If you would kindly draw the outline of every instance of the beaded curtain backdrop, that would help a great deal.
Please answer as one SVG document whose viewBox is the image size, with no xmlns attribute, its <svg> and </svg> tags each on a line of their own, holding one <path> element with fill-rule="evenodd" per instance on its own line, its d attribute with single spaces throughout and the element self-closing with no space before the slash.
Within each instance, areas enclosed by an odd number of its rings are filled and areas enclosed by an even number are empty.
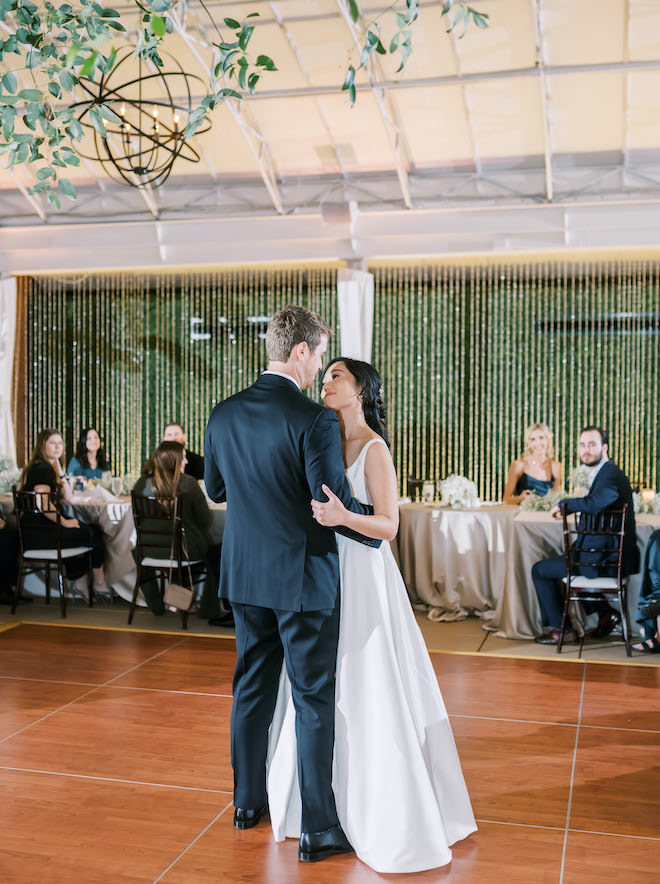
<svg viewBox="0 0 660 884">
<path fill-rule="evenodd" d="M 660 264 L 614 261 L 601 264 L 530 264 L 477 267 L 405 266 L 374 268 L 375 286 L 373 361 L 383 377 L 393 453 L 403 494 L 407 475 L 439 479 L 456 472 L 474 480 L 483 499 L 500 499 L 509 462 L 522 452 L 524 427 L 537 420 L 549 423 L 555 434 L 555 451 L 567 474 L 577 465 L 577 438 L 581 425 L 594 422 L 610 429 L 612 455 L 636 485 L 657 488 L 660 432 L 657 382 L 660 365 Z M 182 420 L 192 449 L 201 452 L 206 421 L 213 404 L 250 383 L 266 363 L 263 337 L 268 317 L 289 301 L 317 310 L 337 332 L 330 341 L 328 359 L 339 353 L 335 267 L 310 266 L 276 270 L 246 269 L 160 274 L 135 272 L 20 279 L 14 405 L 19 457 L 25 458 L 40 427 L 57 426 L 64 431 L 67 457 L 82 426 L 94 425 L 101 431 L 116 472 L 138 471 L 169 419 Z M 318 396 L 318 383 L 309 395 Z"/>
</svg>

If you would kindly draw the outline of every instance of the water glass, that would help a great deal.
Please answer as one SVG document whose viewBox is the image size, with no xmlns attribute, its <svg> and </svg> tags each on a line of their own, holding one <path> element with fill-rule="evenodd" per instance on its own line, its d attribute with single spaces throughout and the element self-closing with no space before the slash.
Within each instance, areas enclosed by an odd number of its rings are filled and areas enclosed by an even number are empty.
<svg viewBox="0 0 660 884">
<path fill-rule="evenodd" d="M 123 485 L 123 481 L 121 477 L 112 477 L 111 481 L 111 485 L 112 493 L 117 497 L 121 496 Z"/>
</svg>

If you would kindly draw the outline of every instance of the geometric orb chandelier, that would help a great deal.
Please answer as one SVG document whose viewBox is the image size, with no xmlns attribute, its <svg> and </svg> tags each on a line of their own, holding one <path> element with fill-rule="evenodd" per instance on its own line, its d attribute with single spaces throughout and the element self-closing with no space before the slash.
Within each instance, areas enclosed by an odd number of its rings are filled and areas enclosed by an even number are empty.
<svg viewBox="0 0 660 884">
<path fill-rule="evenodd" d="M 141 57 L 137 65 L 137 74 L 122 82 L 122 77 L 130 76 L 131 60 L 135 63 L 134 53 L 130 49 L 115 65 L 107 76 L 102 73 L 99 81 L 82 78 L 78 82 L 90 98 L 76 103 L 71 108 L 80 108 L 77 118 L 83 127 L 93 134 L 94 154 L 86 155 L 76 146 L 77 153 L 87 159 L 100 162 L 107 173 L 115 179 L 139 188 L 159 186 L 168 178 L 175 161 L 180 157 L 190 162 L 200 162 L 200 156 L 184 137 L 184 132 L 193 109 L 191 86 L 194 80 L 205 86 L 200 77 L 186 73 L 176 59 L 166 56 L 171 69 L 155 68 L 154 73 L 144 72 Z M 89 111 L 102 105 L 109 107 L 120 118 L 121 124 L 104 119 L 106 137 L 101 136 L 91 122 Z M 207 132 L 211 125 L 208 121 L 197 133 Z"/>
</svg>

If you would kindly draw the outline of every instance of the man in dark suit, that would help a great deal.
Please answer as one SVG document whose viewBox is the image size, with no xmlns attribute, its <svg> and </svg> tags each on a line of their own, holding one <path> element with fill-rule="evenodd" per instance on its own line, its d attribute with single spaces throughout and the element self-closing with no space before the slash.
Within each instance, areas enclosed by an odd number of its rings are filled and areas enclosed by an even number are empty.
<svg viewBox="0 0 660 884">
<path fill-rule="evenodd" d="M 565 507 L 568 512 L 580 512 L 583 520 L 611 509 L 621 509 L 624 504 L 628 505 L 624 542 L 623 563 L 625 575 L 635 573 L 639 568 L 639 554 L 636 541 L 636 531 L 631 487 L 628 478 L 608 457 L 608 433 L 600 427 L 589 426 L 582 430 L 579 440 L 579 455 L 582 464 L 592 469 L 592 479 L 589 492 L 585 497 L 569 498 L 563 500 L 550 511 L 555 518 L 561 518 L 561 507 Z M 542 644 L 558 644 L 564 601 L 564 597 L 559 582 L 566 574 L 565 556 L 557 556 L 537 562 L 532 569 L 532 576 L 541 609 L 543 626 L 550 630 L 534 640 Z M 609 634 L 620 621 L 620 614 L 604 601 L 583 603 L 588 612 L 597 612 L 599 616 L 598 624 L 591 634 L 595 637 L 603 637 Z M 598 577 L 597 563 L 607 561 L 612 549 L 604 547 L 602 552 L 593 552 L 593 566 L 584 564 L 579 571 L 586 577 Z M 589 548 L 597 547 L 608 539 L 595 537 L 586 544 Z M 575 633 L 569 625 L 563 643 L 576 641 Z"/>
<path fill-rule="evenodd" d="M 250 387 L 215 406 L 207 426 L 205 448 L 205 484 L 211 500 L 228 502 L 221 563 L 220 595 L 230 601 L 235 617 L 237 654 L 231 727 L 232 764 L 234 771 L 234 826 L 245 829 L 255 825 L 267 810 L 266 763 L 268 732 L 275 706 L 282 663 L 285 659 L 295 705 L 299 779 L 301 786 L 302 816 L 299 858 L 305 862 L 353 851 L 338 823 L 331 783 L 335 708 L 335 673 L 338 633 L 339 564 L 334 533 L 313 521 L 311 498 L 322 499 L 324 481 L 351 511 L 367 514 L 371 509 L 352 499 L 343 464 L 337 415 L 301 393 L 313 383 L 326 349 L 330 329 L 316 314 L 295 305 L 275 314 L 266 332 L 268 370 Z"/>
<path fill-rule="evenodd" d="M 186 433 L 182 425 L 177 422 L 172 422 L 165 427 L 163 434 L 162 441 L 174 441 L 179 443 L 186 448 L 186 462 L 184 470 L 185 474 L 189 475 L 197 481 L 204 479 L 204 461 L 203 457 L 196 453 L 189 450 L 187 446 L 187 438 Z"/>
</svg>

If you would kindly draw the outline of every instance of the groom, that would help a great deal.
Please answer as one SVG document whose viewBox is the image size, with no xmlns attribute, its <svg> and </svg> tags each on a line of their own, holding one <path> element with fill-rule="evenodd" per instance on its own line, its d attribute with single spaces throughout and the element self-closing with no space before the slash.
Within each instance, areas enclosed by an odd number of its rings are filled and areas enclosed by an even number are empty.
<svg viewBox="0 0 660 884">
<path fill-rule="evenodd" d="M 286 662 L 296 713 L 296 729 L 302 813 L 299 859 L 310 862 L 353 851 L 338 822 L 331 782 L 335 707 L 335 674 L 339 617 L 339 565 L 334 533 L 313 521 L 311 498 L 321 499 L 324 481 L 351 511 L 366 514 L 372 510 L 352 498 L 344 472 L 337 415 L 301 393 L 312 384 L 321 366 L 331 330 L 319 316 L 301 307 L 289 305 L 273 317 L 266 334 L 268 368 L 253 385 L 215 406 L 208 421 L 205 445 L 205 484 L 211 500 L 228 502 L 221 563 L 220 595 L 231 602 L 236 626 L 237 665 L 234 673 L 230 747 L 234 772 L 234 827 L 251 829 L 267 811 L 266 762 L 269 726 L 273 717 L 282 662 Z"/>
</svg>

